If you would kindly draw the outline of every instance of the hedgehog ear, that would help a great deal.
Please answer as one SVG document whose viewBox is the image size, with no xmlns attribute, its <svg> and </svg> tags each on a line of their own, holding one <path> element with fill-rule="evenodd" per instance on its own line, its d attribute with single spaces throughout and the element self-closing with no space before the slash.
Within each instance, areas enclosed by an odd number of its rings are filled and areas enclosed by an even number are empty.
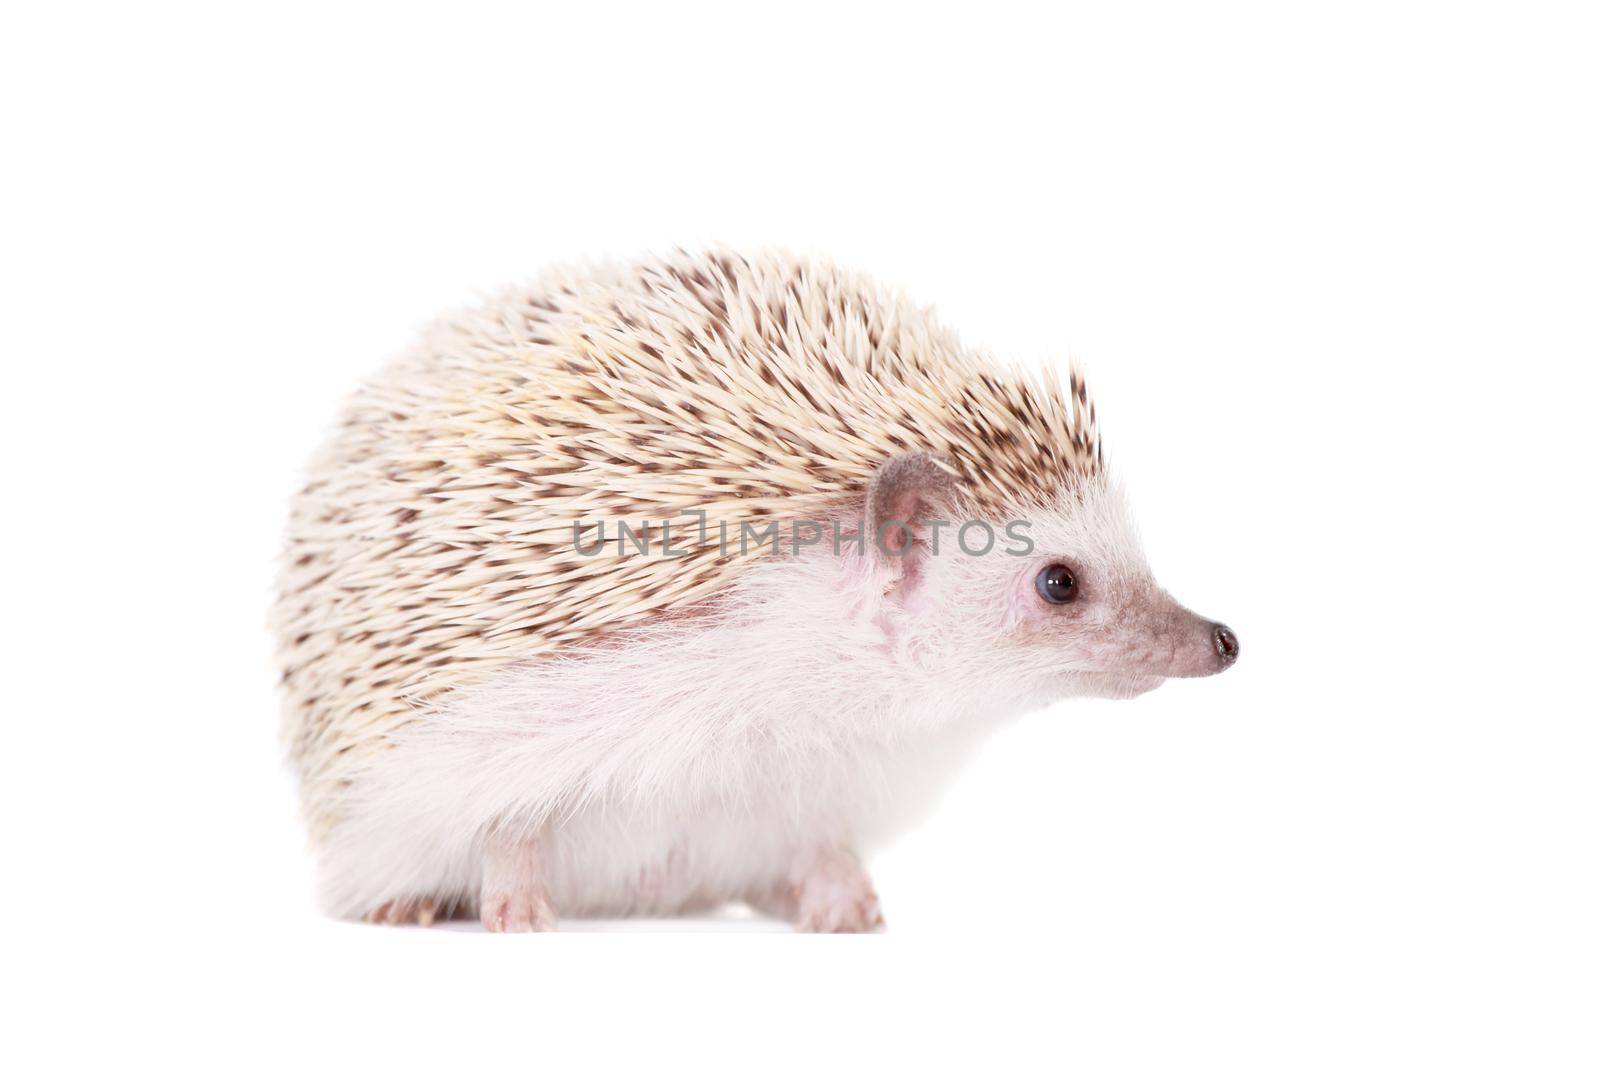
<svg viewBox="0 0 1600 1066">
<path fill-rule="evenodd" d="M 863 520 L 868 556 L 905 574 L 909 573 L 914 553 L 927 538 L 926 519 L 952 501 L 958 481 L 950 471 L 948 463 L 936 453 L 902 453 L 885 461 L 874 475 L 868 489 Z"/>
</svg>

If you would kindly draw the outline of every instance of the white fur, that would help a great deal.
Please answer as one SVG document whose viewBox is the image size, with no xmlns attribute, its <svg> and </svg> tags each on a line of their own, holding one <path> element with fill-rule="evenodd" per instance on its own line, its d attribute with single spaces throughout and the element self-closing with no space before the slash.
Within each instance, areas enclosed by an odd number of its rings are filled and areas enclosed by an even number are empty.
<svg viewBox="0 0 1600 1066">
<path fill-rule="evenodd" d="M 548 895 L 559 915 L 665 913 L 781 891 L 805 855 L 826 848 L 869 849 L 926 810 L 953 769 L 993 729 L 1015 714 L 1072 694 L 1133 695 L 1158 683 L 1135 660 L 1119 661 L 1130 617 L 1160 601 L 1116 492 L 1089 483 L 1081 496 L 1029 517 L 1037 551 L 1027 556 L 965 556 L 948 542 L 920 564 L 910 590 L 887 564 L 821 545 L 750 568 L 733 588 L 686 621 L 649 625 L 599 647 L 504 670 L 493 681 L 453 693 L 395 737 L 393 747 L 350 784 L 340 823 L 323 848 L 325 901 L 338 913 L 354 916 L 385 900 L 425 897 L 475 904 L 486 836 L 493 831 L 537 841 Z M 1092 595 L 1070 615 L 1041 603 L 1031 584 L 1040 565 L 1069 557 Z"/>
</svg>

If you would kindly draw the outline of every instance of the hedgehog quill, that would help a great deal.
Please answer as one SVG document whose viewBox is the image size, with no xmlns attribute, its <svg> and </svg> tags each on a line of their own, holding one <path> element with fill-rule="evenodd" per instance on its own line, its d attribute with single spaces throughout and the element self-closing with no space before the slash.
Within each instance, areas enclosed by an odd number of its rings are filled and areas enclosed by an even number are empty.
<svg viewBox="0 0 1600 1066">
<path fill-rule="evenodd" d="M 1011 369 L 965 346 L 926 310 L 866 278 L 812 259 L 715 251 L 554 274 L 440 322 L 354 396 L 294 503 L 274 621 L 285 701 L 284 731 L 319 867 L 322 901 L 333 914 L 395 924 L 475 913 L 491 931 L 551 930 L 561 916 L 669 915 L 741 901 L 814 932 L 873 931 L 884 921 L 862 857 L 916 819 L 967 751 L 1014 715 L 1072 696 L 1134 697 L 1171 678 L 1216 674 L 1238 658 L 1234 633 L 1179 606 L 1153 579 L 1101 450 L 1094 407 L 1081 375 Z M 757 550 L 740 550 L 709 530 L 763 530 Z"/>
</svg>

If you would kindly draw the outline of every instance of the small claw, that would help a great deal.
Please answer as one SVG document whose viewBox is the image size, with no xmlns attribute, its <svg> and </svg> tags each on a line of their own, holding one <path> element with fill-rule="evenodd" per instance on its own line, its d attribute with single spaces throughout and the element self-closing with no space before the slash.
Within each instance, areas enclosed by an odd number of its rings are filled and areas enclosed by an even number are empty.
<svg viewBox="0 0 1600 1066">
<path fill-rule="evenodd" d="M 415 923 L 426 926 L 448 910 L 431 897 L 422 899 L 386 900 L 373 907 L 362 915 L 362 920 L 371 924 L 395 925 Z"/>
<path fill-rule="evenodd" d="M 555 928 L 554 916 L 543 899 L 527 899 L 512 897 L 489 901 L 481 908 L 481 922 L 488 931 L 510 933 L 528 933 L 549 931 Z"/>
</svg>

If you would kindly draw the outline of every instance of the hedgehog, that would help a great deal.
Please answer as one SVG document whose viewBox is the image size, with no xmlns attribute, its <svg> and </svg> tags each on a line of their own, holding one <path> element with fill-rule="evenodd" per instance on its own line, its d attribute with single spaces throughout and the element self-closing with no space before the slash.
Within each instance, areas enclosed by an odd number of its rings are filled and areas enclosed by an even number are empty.
<svg viewBox="0 0 1600 1066">
<path fill-rule="evenodd" d="M 273 621 L 284 696 L 283 728 L 328 912 L 390 924 L 476 916 L 490 931 L 548 931 L 559 918 L 681 914 L 741 903 L 811 932 L 868 932 L 884 925 L 865 859 L 926 813 L 965 755 L 1007 720 L 1071 696 L 1134 697 L 1171 678 L 1217 674 L 1239 656 L 1234 632 L 1183 608 L 1152 579 L 1121 491 L 1106 469 L 1094 406 L 1081 373 L 1006 364 L 964 344 L 929 311 L 871 279 L 815 258 L 717 249 L 551 273 L 438 323 L 354 395 L 294 501 Z"/>
</svg>

